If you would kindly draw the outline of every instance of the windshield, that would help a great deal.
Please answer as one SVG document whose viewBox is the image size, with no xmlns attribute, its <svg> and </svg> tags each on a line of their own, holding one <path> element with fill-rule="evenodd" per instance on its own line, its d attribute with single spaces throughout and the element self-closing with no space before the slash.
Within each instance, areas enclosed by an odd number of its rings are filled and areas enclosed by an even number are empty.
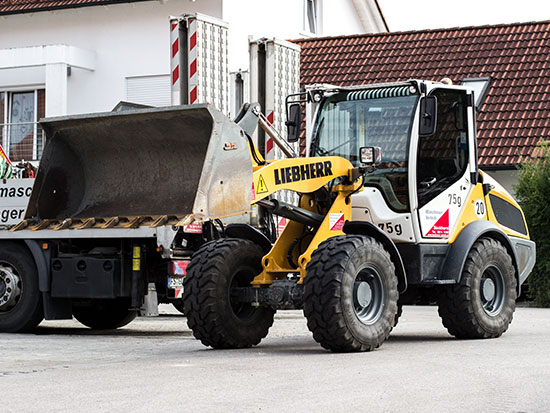
<svg viewBox="0 0 550 413">
<path fill-rule="evenodd" d="M 346 158 L 355 166 L 360 166 L 359 151 L 361 147 L 374 146 L 381 148 L 382 161 L 375 170 L 366 177 L 365 185 L 378 187 L 382 192 L 389 206 L 398 213 L 409 210 L 407 174 L 408 170 L 408 143 L 415 110 L 418 99 L 418 95 L 377 98 L 367 98 L 371 96 L 384 95 L 371 92 L 388 89 L 375 89 L 367 92 L 342 92 L 326 99 L 321 108 L 316 121 L 311 149 L 311 156 L 340 156 Z M 391 88 L 408 94 L 409 87 Z"/>
</svg>

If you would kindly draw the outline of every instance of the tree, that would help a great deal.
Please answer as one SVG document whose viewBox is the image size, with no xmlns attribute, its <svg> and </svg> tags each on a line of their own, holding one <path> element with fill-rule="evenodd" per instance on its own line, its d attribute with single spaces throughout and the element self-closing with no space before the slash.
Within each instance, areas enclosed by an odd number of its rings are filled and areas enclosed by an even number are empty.
<svg viewBox="0 0 550 413">
<path fill-rule="evenodd" d="M 530 298 L 534 299 L 537 305 L 550 308 L 550 147 L 547 142 L 542 141 L 537 148 L 536 156 L 528 159 L 523 159 L 519 168 L 519 176 L 516 194 L 524 212 L 529 228 L 531 239 L 537 243 L 537 263 L 529 278 L 529 292 Z"/>
</svg>

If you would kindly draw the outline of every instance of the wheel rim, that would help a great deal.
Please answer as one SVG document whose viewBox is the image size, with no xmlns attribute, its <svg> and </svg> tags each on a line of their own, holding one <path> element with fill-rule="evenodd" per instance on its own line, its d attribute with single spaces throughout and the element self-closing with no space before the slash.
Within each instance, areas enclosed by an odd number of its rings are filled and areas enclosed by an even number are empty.
<svg viewBox="0 0 550 413">
<path fill-rule="evenodd" d="M 357 317 L 363 324 L 370 325 L 374 324 L 381 316 L 383 312 L 385 304 L 384 302 L 385 290 L 383 279 L 378 269 L 372 266 L 367 266 L 358 273 L 354 281 L 353 296 L 354 310 Z"/>
<path fill-rule="evenodd" d="M 495 316 L 499 314 L 503 307 L 505 298 L 505 284 L 504 277 L 500 269 L 493 265 L 489 265 L 484 271 L 481 278 L 480 287 L 480 294 L 482 306 L 486 314 L 490 316 Z"/>
<path fill-rule="evenodd" d="M 19 275 L 14 267 L 6 263 L 0 263 L 0 313 L 5 313 L 11 311 L 20 301 L 22 294 L 22 284 Z"/>
</svg>

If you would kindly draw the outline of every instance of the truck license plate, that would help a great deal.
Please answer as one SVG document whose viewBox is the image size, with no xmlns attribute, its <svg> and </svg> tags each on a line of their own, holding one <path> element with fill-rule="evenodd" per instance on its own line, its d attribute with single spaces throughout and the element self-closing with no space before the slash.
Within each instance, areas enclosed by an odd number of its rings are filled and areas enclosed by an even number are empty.
<svg viewBox="0 0 550 413">
<path fill-rule="evenodd" d="M 183 278 L 185 277 L 179 277 L 169 276 L 168 279 L 168 288 L 173 289 L 182 289 L 183 287 Z"/>
</svg>

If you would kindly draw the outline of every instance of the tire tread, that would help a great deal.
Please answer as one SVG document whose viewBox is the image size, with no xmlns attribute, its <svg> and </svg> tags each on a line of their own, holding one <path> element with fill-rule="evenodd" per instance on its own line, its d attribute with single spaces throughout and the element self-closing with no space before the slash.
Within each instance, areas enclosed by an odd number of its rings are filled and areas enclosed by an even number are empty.
<svg viewBox="0 0 550 413">
<path fill-rule="evenodd" d="M 304 283 L 304 313 L 307 319 L 307 326 L 313 334 L 314 339 L 324 348 L 336 352 L 347 352 L 370 351 L 380 346 L 388 337 L 393 326 L 393 322 L 397 309 L 397 277 L 392 277 L 393 299 L 390 303 L 391 318 L 392 322 L 374 342 L 368 343 L 362 342 L 354 336 L 346 322 L 341 305 L 341 290 L 346 264 L 355 250 L 363 246 L 378 250 L 390 264 L 390 272 L 395 274 L 395 268 L 389 254 L 379 242 L 372 238 L 358 235 L 349 235 L 333 237 L 323 242 L 313 253 L 306 270 L 306 275 Z"/>
<path fill-rule="evenodd" d="M 469 253 L 465 264 L 460 283 L 441 289 L 438 298 L 438 311 L 444 326 L 450 334 L 456 337 L 469 339 L 476 338 L 496 338 L 503 334 L 511 323 L 515 306 L 505 306 L 502 311 L 506 322 L 500 329 L 491 331 L 484 327 L 476 314 L 473 306 L 472 285 L 477 267 L 482 266 L 484 257 L 504 253 L 505 266 L 509 272 L 515 273 L 511 259 L 505 247 L 497 240 L 490 238 L 480 238 L 473 246 Z M 515 304 L 516 297 L 516 283 L 515 276 L 511 276 L 510 293 Z"/>
<path fill-rule="evenodd" d="M 248 240 L 226 238 L 204 244 L 192 256 L 184 282 L 183 302 L 189 328 L 193 331 L 193 335 L 205 345 L 219 349 L 244 348 L 259 344 L 266 335 L 273 322 L 273 310 L 266 308 L 259 308 L 259 322 L 252 326 L 248 334 L 244 335 L 237 334 L 228 327 L 219 311 L 218 283 L 223 281 L 221 276 L 227 268 L 226 260 L 229 256 L 237 254 L 243 250 L 250 250 L 259 257 L 263 256 L 263 252 L 259 246 Z"/>
</svg>

